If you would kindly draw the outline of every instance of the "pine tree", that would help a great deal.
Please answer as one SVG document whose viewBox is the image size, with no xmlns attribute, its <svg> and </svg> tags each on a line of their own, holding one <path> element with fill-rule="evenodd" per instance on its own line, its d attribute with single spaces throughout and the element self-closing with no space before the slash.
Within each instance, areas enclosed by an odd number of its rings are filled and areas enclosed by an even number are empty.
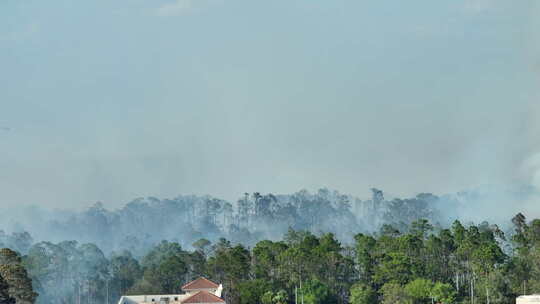
<svg viewBox="0 0 540 304">
<path fill-rule="evenodd" d="M 10 296 L 9 293 L 9 286 L 2 276 L 0 276 L 0 304 L 15 304 L 15 299 Z"/>
<path fill-rule="evenodd" d="M 0 275 L 7 283 L 9 296 L 15 299 L 18 304 L 34 304 L 37 297 L 37 293 L 33 289 L 31 280 L 26 270 L 21 263 L 21 258 L 17 253 L 9 249 L 5 248 L 0 250 Z"/>
</svg>

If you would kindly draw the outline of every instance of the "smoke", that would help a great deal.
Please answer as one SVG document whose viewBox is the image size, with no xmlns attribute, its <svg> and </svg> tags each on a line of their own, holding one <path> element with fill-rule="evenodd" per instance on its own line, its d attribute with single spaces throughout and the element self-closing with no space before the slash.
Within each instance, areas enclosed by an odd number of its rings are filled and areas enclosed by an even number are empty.
<svg viewBox="0 0 540 304">
<path fill-rule="evenodd" d="M 540 186 L 540 153 L 539 153 L 532 156 L 528 159 L 526 161 L 524 165 L 526 169 L 529 173 L 531 179 L 531 183 L 536 186 Z"/>
<path fill-rule="evenodd" d="M 82 211 L 51 210 L 44 208 L 11 208 L 0 213 L 0 229 L 5 231 L 5 240 L 0 242 L 24 252 L 32 242 L 44 241 L 59 242 L 73 239 L 81 243 L 94 243 L 107 253 L 127 249 L 137 256 L 143 256 L 149 248 L 162 240 L 178 241 L 184 248 L 191 248 L 191 244 L 202 237 L 216 242 L 219 238 L 226 238 L 234 242 L 253 246 L 256 242 L 266 239 L 279 240 L 289 228 L 311 231 L 316 234 L 332 232 L 344 242 L 349 243 L 356 233 L 373 233 L 378 231 L 383 224 L 391 224 L 404 232 L 411 222 L 424 217 L 440 227 L 448 227 L 455 219 L 467 223 L 491 222 L 507 228 L 513 215 L 521 212 L 531 219 L 540 216 L 540 192 L 534 186 L 512 186 L 489 185 L 452 194 L 438 195 L 426 193 L 407 198 L 386 197 L 383 191 L 374 189 L 372 198 L 363 199 L 322 188 L 314 193 L 304 190 L 290 194 L 247 194 L 234 203 L 210 196 L 180 196 L 170 199 L 160 199 L 153 197 L 135 199 L 117 210 L 109 210 L 101 203 L 97 203 Z"/>
<path fill-rule="evenodd" d="M 312 191 L 325 186 L 361 197 L 368 197 L 370 187 L 383 187 L 396 196 L 408 197 L 420 192 L 450 193 L 487 184 L 513 184 L 516 180 L 528 183 L 529 168 L 519 169 L 540 150 L 529 147 L 538 139 L 532 129 L 535 119 L 530 110 L 538 101 L 538 46 L 537 5 L 530 1 L 508 4 L 503 1 L 468 0 L 443 3 L 423 1 L 406 5 L 387 1 L 331 2 L 306 2 L 284 5 L 271 1 L 256 4 L 248 1 L 168 1 L 127 5 L 125 1 L 95 1 L 72 5 L 9 2 L 4 9 L 6 26 L 0 26 L 0 36 L 16 34 L 41 19 L 39 34 L 22 35 L 16 44 L 7 44 L 0 65 L 11 73 L 1 83 L 1 120 L 18 132 L 0 132 L 0 189 L 2 206 L 33 205 L 80 209 L 97 200 L 114 209 L 136 196 L 172 197 L 178 193 L 211 194 L 232 201 L 245 191 L 290 193 L 304 187 Z M 171 10 L 163 19 L 153 13 L 160 4 Z M 469 14 L 461 8 L 469 6 L 480 13 Z M 29 55 L 39 48 L 40 56 Z M 212 8 L 197 10 L 208 3 Z M 197 13 L 182 14 L 195 8 Z"/>
</svg>

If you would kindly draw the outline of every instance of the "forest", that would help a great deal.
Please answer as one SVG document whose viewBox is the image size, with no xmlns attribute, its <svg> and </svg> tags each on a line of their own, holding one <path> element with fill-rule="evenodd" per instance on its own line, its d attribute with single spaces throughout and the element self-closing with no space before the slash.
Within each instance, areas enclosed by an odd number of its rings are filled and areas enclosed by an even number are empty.
<svg viewBox="0 0 540 304">
<path fill-rule="evenodd" d="M 486 187 L 450 194 L 440 195 L 422 193 L 406 198 L 392 197 L 379 189 L 371 189 L 369 200 L 323 188 L 313 193 L 305 190 L 290 194 L 278 194 L 244 193 L 236 202 L 210 196 L 182 195 L 173 198 L 159 199 L 155 197 L 137 198 L 114 210 L 107 208 L 105 203 L 98 202 L 81 211 L 50 209 L 34 206 L 0 210 L 0 232 L 0 243 L 25 254 L 30 245 L 38 241 L 49 241 L 57 243 L 67 240 L 76 240 L 80 243 L 93 243 L 106 253 L 127 249 L 140 258 L 153 246 L 162 240 L 176 241 L 184 248 L 193 249 L 192 244 L 203 237 L 215 243 L 221 238 L 252 247 L 260 240 L 279 240 L 289 229 L 310 231 L 315 234 L 331 232 L 342 242 L 351 243 L 355 234 L 376 232 L 384 224 L 390 224 L 405 232 L 408 223 L 418 219 L 427 219 L 436 226 L 449 226 L 456 219 L 466 223 L 479 223 L 486 221 L 498 224 L 506 231 L 510 224 L 509 217 L 519 212 L 535 215 L 539 208 L 535 204 L 540 197 L 539 191 L 531 187 L 520 187 L 505 189 L 498 187 Z"/>
<path fill-rule="evenodd" d="M 308 304 L 377 303 L 512 303 L 516 296 L 540 290 L 540 219 L 529 221 L 520 213 L 513 218 L 513 234 L 507 235 L 496 226 L 485 223 L 467 226 L 456 220 L 449 228 L 435 228 L 428 220 L 422 219 L 412 222 L 405 233 L 391 225 L 385 224 L 373 235 L 357 233 L 351 246 L 344 245 L 330 232 L 318 236 L 306 231 L 289 230 L 280 241 L 262 240 L 251 248 L 222 239 L 214 243 L 202 238 L 193 244 L 194 250 L 185 250 L 177 242 L 161 241 L 141 258 L 137 258 L 128 250 L 113 253 L 107 257 L 95 244 L 80 244 L 75 241 L 66 241 L 58 243 L 44 242 L 33 244 L 24 255 L 7 248 L 0 250 L 0 303 L 78 303 L 114 303 L 123 294 L 167 294 L 180 292 L 180 286 L 194 278 L 204 276 L 225 284 L 224 296 L 228 303 L 237 304 L 259 303 L 266 304 L 304 303 Z"/>
<path fill-rule="evenodd" d="M 139 199 L 116 211 L 107 211 L 100 203 L 82 212 L 69 215 L 64 220 L 36 218 L 39 230 L 0 232 L 0 303 L 76 304 L 116 303 L 122 294 L 167 294 L 180 292 L 181 285 L 201 275 L 224 284 L 224 297 L 229 304 L 512 303 L 517 295 L 540 292 L 540 219 L 527 219 L 521 212 L 507 220 L 509 224 L 481 221 L 479 224 L 455 218 L 466 201 L 424 193 L 408 199 L 385 199 L 382 190 L 372 189 L 372 198 L 364 201 L 324 189 L 312 195 L 305 190 L 291 195 L 247 194 L 234 205 L 212 197 L 180 197 L 173 200 Z M 455 209 L 456 215 L 449 215 L 448 210 Z M 462 198 L 479 196 L 460 194 Z M 53 232 L 47 240 L 42 236 Z"/>
</svg>

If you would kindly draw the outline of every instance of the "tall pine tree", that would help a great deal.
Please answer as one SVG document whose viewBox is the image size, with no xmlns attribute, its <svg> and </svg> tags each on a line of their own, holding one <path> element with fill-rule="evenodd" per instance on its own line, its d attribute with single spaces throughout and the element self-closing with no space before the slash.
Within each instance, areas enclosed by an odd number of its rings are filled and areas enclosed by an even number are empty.
<svg viewBox="0 0 540 304">
<path fill-rule="evenodd" d="M 10 296 L 9 293 L 9 286 L 2 276 L 0 276 L 0 304 L 15 304 L 15 299 Z"/>
<path fill-rule="evenodd" d="M 30 279 L 26 270 L 22 265 L 20 256 L 15 252 L 9 249 L 5 248 L 0 250 L 0 276 L 4 279 L 8 286 L 8 292 L 9 296 L 15 299 L 17 304 L 34 304 L 38 294 L 32 289 L 32 280 Z"/>
</svg>

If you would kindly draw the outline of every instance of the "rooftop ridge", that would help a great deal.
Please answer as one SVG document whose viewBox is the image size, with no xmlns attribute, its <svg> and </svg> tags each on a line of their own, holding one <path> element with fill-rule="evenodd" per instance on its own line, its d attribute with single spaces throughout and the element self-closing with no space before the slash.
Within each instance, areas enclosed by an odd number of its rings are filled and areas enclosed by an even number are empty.
<svg viewBox="0 0 540 304">
<path fill-rule="evenodd" d="M 225 301 L 221 298 L 213 294 L 206 291 L 199 291 L 197 292 L 191 296 L 181 301 L 183 303 L 225 303 Z"/>
<path fill-rule="evenodd" d="M 199 278 L 188 283 L 187 283 L 181 287 L 183 291 L 184 290 L 207 289 L 213 289 L 218 288 L 219 285 L 209 280 L 204 277 L 199 277 Z"/>
</svg>

